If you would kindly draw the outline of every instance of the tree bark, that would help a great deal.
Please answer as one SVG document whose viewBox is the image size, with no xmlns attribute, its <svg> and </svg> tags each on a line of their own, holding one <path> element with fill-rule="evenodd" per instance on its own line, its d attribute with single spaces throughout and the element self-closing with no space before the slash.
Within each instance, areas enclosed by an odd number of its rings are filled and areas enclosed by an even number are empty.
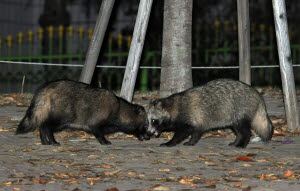
<svg viewBox="0 0 300 191">
<path fill-rule="evenodd" d="M 162 49 L 161 72 L 160 97 L 165 97 L 174 93 L 182 91 L 192 87 L 193 86 L 192 77 L 192 68 L 191 70 L 192 60 L 192 14 L 193 0 L 164 0 L 164 12 L 163 35 L 163 45 Z"/>
<path fill-rule="evenodd" d="M 250 30 L 249 9 L 249 0 L 237 0 L 238 24 L 238 31 L 239 51 L 239 80 L 247 84 L 251 85 L 251 72 L 250 51 Z"/>
<path fill-rule="evenodd" d="M 282 81 L 282 86 L 284 95 L 284 99 L 286 115 L 288 128 L 291 131 L 295 130 L 300 129 L 300 123 L 299 114 L 297 106 L 297 99 L 295 85 L 293 68 L 292 63 L 292 59 L 288 31 L 288 27 L 286 11 L 285 0 L 272 0 L 274 17 L 276 34 L 277 44 L 279 59 L 280 68 Z"/>
</svg>

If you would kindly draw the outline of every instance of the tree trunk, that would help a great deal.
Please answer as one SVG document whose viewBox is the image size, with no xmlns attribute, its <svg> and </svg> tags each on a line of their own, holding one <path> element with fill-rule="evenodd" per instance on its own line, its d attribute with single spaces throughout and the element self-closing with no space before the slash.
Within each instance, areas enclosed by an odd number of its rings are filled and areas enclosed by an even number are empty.
<svg viewBox="0 0 300 191">
<path fill-rule="evenodd" d="M 192 71 L 191 67 L 192 59 L 192 46 L 191 42 L 192 30 L 192 14 L 193 0 L 164 0 L 164 12 L 163 35 L 163 46 L 162 50 L 161 71 L 161 76 L 160 93 L 161 97 L 165 97 L 174 93 L 182 91 L 192 87 L 193 86 L 192 77 Z"/>
</svg>

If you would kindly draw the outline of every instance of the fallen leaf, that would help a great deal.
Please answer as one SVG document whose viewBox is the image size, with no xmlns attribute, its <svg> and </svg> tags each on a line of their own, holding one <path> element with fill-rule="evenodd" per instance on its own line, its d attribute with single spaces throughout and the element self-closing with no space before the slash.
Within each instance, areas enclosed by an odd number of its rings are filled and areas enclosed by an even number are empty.
<svg viewBox="0 0 300 191">
<path fill-rule="evenodd" d="M 87 180 L 99 180 L 100 178 L 101 177 L 97 177 L 89 178 L 88 176 Z"/>
<path fill-rule="evenodd" d="M 55 176 L 63 178 L 68 178 L 70 176 L 66 174 L 54 173 Z"/>
<path fill-rule="evenodd" d="M 266 180 L 267 178 L 266 174 L 262 174 L 260 177 L 260 180 Z"/>
<path fill-rule="evenodd" d="M 225 177 L 224 181 L 229 182 L 239 182 L 239 180 L 235 179 L 226 179 Z"/>
<path fill-rule="evenodd" d="M 259 159 L 261 160 L 255 160 L 258 162 L 267 162 L 267 160 L 263 159 Z"/>
<path fill-rule="evenodd" d="M 239 182 L 233 187 L 241 188 L 242 187 L 242 183 L 240 182 Z"/>
<path fill-rule="evenodd" d="M 49 180 L 37 178 L 38 179 L 34 179 L 33 182 L 41 184 L 46 184 L 50 181 Z"/>
<path fill-rule="evenodd" d="M 217 163 L 213 162 L 206 161 L 205 164 L 210 165 L 217 165 L 215 164 Z"/>
<path fill-rule="evenodd" d="M 209 157 L 203 156 L 199 156 L 198 160 L 209 160 Z"/>
<path fill-rule="evenodd" d="M 133 176 L 138 174 L 135 172 L 127 172 L 127 174 Z"/>
<path fill-rule="evenodd" d="M 241 178 L 238 180 L 243 180 L 246 181 L 251 179 L 248 178 Z"/>
<path fill-rule="evenodd" d="M 294 175 L 294 172 L 293 172 L 289 170 L 288 170 L 284 172 L 284 177 L 288 177 Z"/>
<path fill-rule="evenodd" d="M 21 190 L 21 188 L 15 187 L 13 188 L 11 189 L 13 190 L 17 190 L 15 191 Z"/>
<path fill-rule="evenodd" d="M 243 156 L 236 157 L 236 160 L 241 161 L 256 162 L 254 160 L 248 157 L 244 156 Z"/>
<path fill-rule="evenodd" d="M 157 186 L 159 187 L 156 187 L 152 190 L 171 190 L 171 188 L 162 186 Z"/>
<path fill-rule="evenodd" d="M 254 153 L 249 153 L 245 156 L 256 156 L 258 154 Z"/>
<path fill-rule="evenodd" d="M 5 97 L 4 96 L 3 101 L 9 101 L 13 102 L 14 100 L 14 98 L 10 97 Z"/>
<path fill-rule="evenodd" d="M 105 175 L 110 176 L 115 174 L 121 171 L 121 169 L 118 169 L 114 171 L 104 172 Z"/>
<path fill-rule="evenodd" d="M 111 167 L 111 166 L 104 164 L 100 166 L 103 168 L 108 169 L 112 168 Z"/>
<path fill-rule="evenodd" d="M 185 179 L 181 179 L 179 182 L 179 183 L 184 184 L 189 184 L 190 182 Z"/>
<path fill-rule="evenodd" d="M 88 158 L 91 159 L 95 159 L 99 157 L 96 155 L 89 155 Z"/>
<path fill-rule="evenodd" d="M 280 133 L 273 133 L 273 136 L 284 136 L 284 134 Z"/>
<path fill-rule="evenodd" d="M 75 180 L 72 181 L 70 181 L 69 184 L 79 184 L 81 183 Z"/>
<path fill-rule="evenodd" d="M 215 189 L 216 187 L 216 185 L 208 185 L 210 186 L 205 186 L 205 188 L 211 189 Z"/>
<path fill-rule="evenodd" d="M 12 185 L 12 182 L 10 181 L 6 182 L 4 182 L 0 184 L 0 186 L 5 185 L 3 186 L 8 186 Z"/>
<path fill-rule="evenodd" d="M 217 180 L 213 179 L 209 179 L 205 180 L 205 183 L 208 184 L 213 184 L 217 182 Z"/>
<path fill-rule="evenodd" d="M 187 170 L 183 167 L 176 167 L 176 170 L 179 171 L 184 171 Z"/>
<path fill-rule="evenodd" d="M 104 191 L 119 191 L 119 189 L 114 187 L 112 188 L 107 189 Z"/>
<path fill-rule="evenodd" d="M 240 166 L 247 167 L 251 167 L 253 165 L 247 164 L 243 164 Z"/>
<path fill-rule="evenodd" d="M 237 171 L 236 170 L 233 170 L 229 171 L 229 173 L 237 173 Z"/>
<path fill-rule="evenodd" d="M 270 176 L 270 178 L 269 176 L 270 180 L 277 180 L 277 177 L 275 176 Z"/>
<path fill-rule="evenodd" d="M 26 105 L 22 104 L 24 103 L 18 102 L 16 104 L 17 107 L 24 107 Z"/>
<path fill-rule="evenodd" d="M 247 187 L 241 190 L 244 191 L 249 191 L 253 188 L 250 186 Z"/>
<path fill-rule="evenodd" d="M 169 169 L 160 169 L 157 171 L 165 172 L 169 172 L 171 170 Z"/>
</svg>

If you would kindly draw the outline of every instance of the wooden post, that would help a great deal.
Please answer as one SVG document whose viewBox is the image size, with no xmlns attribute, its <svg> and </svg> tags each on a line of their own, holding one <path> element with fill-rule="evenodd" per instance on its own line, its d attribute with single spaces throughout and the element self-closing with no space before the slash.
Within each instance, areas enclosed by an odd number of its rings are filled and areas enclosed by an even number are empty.
<svg viewBox="0 0 300 191">
<path fill-rule="evenodd" d="M 297 100 L 295 88 L 295 84 L 292 63 L 290 45 L 288 34 L 288 29 L 286 13 L 285 0 L 272 0 L 274 16 L 276 35 L 278 51 L 280 67 L 284 97 L 285 108 L 288 128 L 290 130 L 296 130 L 299 126 L 299 115 L 297 105 Z"/>
<path fill-rule="evenodd" d="M 92 36 L 89 47 L 86 57 L 85 63 L 81 73 L 80 80 L 82 82 L 90 84 L 95 68 L 99 54 L 105 34 L 109 20 L 111 13 L 115 0 L 103 0 L 101 6 L 94 30 L 93 36 Z"/>
<path fill-rule="evenodd" d="M 238 30 L 239 50 L 239 80 L 248 84 L 251 85 L 251 74 L 250 53 L 250 31 L 249 10 L 249 0 L 237 0 L 238 24 Z"/>
<path fill-rule="evenodd" d="M 132 101 L 133 94 L 140 60 L 144 43 L 147 27 L 151 10 L 152 2 L 152 0 L 140 0 L 140 2 L 136 21 L 132 40 L 128 58 L 127 62 L 121 90 L 120 96 L 130 102 Z"/>
</svg>

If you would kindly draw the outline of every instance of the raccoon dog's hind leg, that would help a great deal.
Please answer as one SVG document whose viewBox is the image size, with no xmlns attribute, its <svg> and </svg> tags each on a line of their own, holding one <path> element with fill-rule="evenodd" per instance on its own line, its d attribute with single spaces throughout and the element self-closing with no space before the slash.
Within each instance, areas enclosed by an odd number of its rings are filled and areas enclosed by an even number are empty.
<svg viewBox="0 0 300 191">
<path fill-rule="evenodd" d="M 112 143 L 105 138 L 104 133 L 103 133 L 97 129 L 95 128 L 94 128 L 91 133 L 92 133 L 99 142 L 101 145 L 111 145 Z"/>
<path fill-rule="evenodd" d="M 251 124 L 250 120 L 247 120 L 245 119 L 239 122 L 240 123 L 234 124 L 231 128 L 234 133 L 235 133 L 236 137 L 235 141 L 229 144 L 230 146 L 234 146 L 244 148 L 247 146 L 250 140 L 251 134 L 251 129 L 250 131 L 251 125 Z"/>
<path fill-rule="evenodd" d="M 39 129 L 40 134 L 40 138 L 43 145 L 49 145 L 58 146 L 61 144 L 57 142 L 54 137 L 53 133 L 52 128 L 50 128 L 51 126 L 45 124 L 47 123 L 44 123 L 44 125 L 43 123 Z"/>
</svg>

